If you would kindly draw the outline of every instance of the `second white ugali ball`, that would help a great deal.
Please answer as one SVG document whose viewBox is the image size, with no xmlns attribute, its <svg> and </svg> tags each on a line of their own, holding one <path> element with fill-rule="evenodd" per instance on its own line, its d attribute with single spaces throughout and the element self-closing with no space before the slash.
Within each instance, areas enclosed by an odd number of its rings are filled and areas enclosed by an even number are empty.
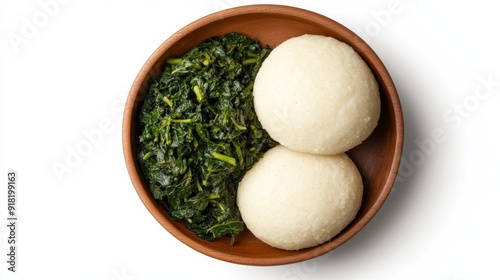
<svg viewBox="0 0 500 280">
<path fill-rule="evenodd" d="M 344 152 L 359 144 L 367 138 L 377 125 L 380 112 L 380 99 L 377 81 L 370 69 L 357 52 L 348 45 L 333 38 L 319 35 L 304 35 L 286 40 L 275 48 L 263 63 L 256 77 L 254 88 L 254 101 L 256 113 L 263 127 L 274 140 L 294 150 L 318 154 L 334 154 Z"/>
<path fill-rule="evenodd" d="M 326 156 L 297 152 L 280 145 L 265 152 L 263 157 L 245 175 L 239 185 L 237 192 L 237 204 L 243 219 L 248 229 L 260 240 L 274 247 L 289 250 L 296 250 L 315 246 L 328 241 L 344 229 L 355 217 L 360 207 L 362 201 L 363 187 L 361 176 L 356 166 L 346 154 Z"/>
</svg>

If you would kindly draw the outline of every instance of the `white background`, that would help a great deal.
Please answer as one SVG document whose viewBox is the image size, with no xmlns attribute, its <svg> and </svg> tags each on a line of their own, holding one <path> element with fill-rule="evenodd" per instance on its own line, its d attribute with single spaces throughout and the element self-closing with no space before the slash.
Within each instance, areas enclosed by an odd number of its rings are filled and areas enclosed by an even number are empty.
<svg viewBox="0 0 500 280">
<path fill-rule="evenodd" d="M 263 2 L 239 0 L 160 1 L 148 0 L 62 1 L 48 0 L 32 1 L 0 0 L 0 279 L 100 279 L 111 280 L 172 279 L 174 272 L 188 279 L 353 279 L 434 279 L 439 280 L 500 279 L 499 261 L 500 235 L 498 214 L 500 210 L 498 174 L 500 103 L 500 41 L 498 35 L 500 6 L 498 1 L 427 1 L 421 0 L 327 1 L 266 1 L 270 4 L 286 4 L 312 10 L 336 20 L 350 28 L 369 43 L 382 59 L 391 73 L 399 92 L 405 116 L 405 142 L 402 167 L 393 191 L 380 211 L 364 230 L 344 245 L 322 257 L 297 264 L 271 267 L 255 267 L 232 264 L 213 259 L 188 248 L 163 229 L 141 203 L 129 179 L 122 155 L 121 136 L 121 119 L 126 95 L 139 69 L 155 49 L 174 32 L 200 17 L 225 8 Z M 18 172 L 17 214 L 18 218 L 16 274 L 7 270 L 7 173 L 10 169 Z M 78 148 L 85 155 L 74 156 Z M 86 135 L 94 135 L 92 144 Z"/>
</svg>

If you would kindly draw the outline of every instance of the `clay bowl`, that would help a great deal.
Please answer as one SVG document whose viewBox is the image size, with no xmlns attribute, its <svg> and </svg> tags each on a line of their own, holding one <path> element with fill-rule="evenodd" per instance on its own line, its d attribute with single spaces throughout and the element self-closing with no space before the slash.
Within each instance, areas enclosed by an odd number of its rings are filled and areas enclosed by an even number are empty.
<svg viewBox="0 0 500 280">
<path fill-rule="evenodd" d="M 286 264 L 307 260 L 326 253 L 346 242 L 363 228 L 379 210 L 389 194 L 395 180 L 401 156 L 403 139 L 403 124 L 401 107 L 396 89 L 388 72 L 381 60 L 367 44 L 350 30 L 333 20 L 313 12 L 288 6 L 268 5 L 250 5 L 221 11 L 204 17 L 191 23 L 174 34 L 158 47 L 141 69 L 131 88 L 125 107 L 123 122 L 123 147 L 126 164 L 132 182 L 140 198 L 149 211 L 168 232 L 193 249 L 217 259 L 233 263 L 264 266 Z M 379 83 L 382 104 L 380 121 L 376 129 L 366 141 L 347 153 L 357 165 L 364 181 L 364 194 L 362 206 L 355 220 L 344 230 L 330 241 L 312 248 L 294 251 L 289 251 L 272 248 L 259 240 L 247 230 L 237 236 L 236 243 L 231 247 L 229 238 L 224 238 L 214 241 L 206 241 L 197 237 L 180 222 L 176 222 L 171 219 L 162 205 L 154 199 L 140 170 L 135 156 L 138 142 L 137 120 L 140 107 L 148 88 L 148 80 L 157 77 L 162 70 L 166 58 L 180 56 L 206 38 L 216 35 L 223 35 L 230 32 L 239 32 L 264 44 L 275 47 L 286 39 L 304 34 L 321 34 L 336 38 L 352 46 L 363 58 L 371 68 Z"/>
</svg>

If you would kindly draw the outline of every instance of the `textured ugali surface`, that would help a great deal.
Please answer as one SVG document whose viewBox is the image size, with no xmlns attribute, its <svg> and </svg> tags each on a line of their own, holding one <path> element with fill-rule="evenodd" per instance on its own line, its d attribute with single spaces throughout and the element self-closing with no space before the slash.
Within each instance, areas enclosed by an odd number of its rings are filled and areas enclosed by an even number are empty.
<svg viewBox="0 0 500 280">
<path fill-rule="evenodd" d="M 287 40 L 276 47 L 265 60 L 256 77 L 254 88 L 254 103 L 258 118 L 273 139 L 294 150 L 318 154 L 334 154 L 344 152 L 359 144 L 368 137 L 377 125 L 380 112 L 380 101 L 378 84 L 372 72 L 362 58 L 350 46 L 333 38 L 319 35 L 301 35 Z"/>
<path fill-rule="evenodd" d="M 345 153 L 329 156 L 304 153 L 291 150 L 279 144 L 265 153 L 263 158 L 256 163 L 251 170 L 246 173 L 238 188 L 237 195 L 237 203 L 244 222 L 250 231 L 258 238 L 273 247 L 290 250 L 294 250 L 311 247 L 324 243 L 336 235 L 354 219 L 361 205 L 363 189 L 362 180 L 357 168 Z"/>
</svg>

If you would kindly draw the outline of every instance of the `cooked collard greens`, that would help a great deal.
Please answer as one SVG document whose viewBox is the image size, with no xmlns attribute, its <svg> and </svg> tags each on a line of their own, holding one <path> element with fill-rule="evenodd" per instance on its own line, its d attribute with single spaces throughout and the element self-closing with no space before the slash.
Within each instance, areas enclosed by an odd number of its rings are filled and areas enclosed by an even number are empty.
<svg viewBox="0 0 500 280">
<path fill-rule="evenodd" d="M 265 152 L 276 144 L 261 126 L 254 111 L 252 91 L 255 77 L 262 63 L 271 50 L 268 46 L 262 47 L 255 41 L 237 33 L 230 33 L 225 35 L 206 39 L 183 56 L 167 59 L 164 70 L 159 78 L 151 81 L 149 90 L 140 112 L 139 121 L 140 142 L 137 155 L 144 175 L 155 198 L 163 203 L 174 220 L 185 221 L 186 226 L 198 236 L 208 240 L 213 240 L 222 236 L 230 236 L 232 245 L 235 236 L 245 228 L 236 204 L 236 189 L 243 176 Z"/>
</svg>

